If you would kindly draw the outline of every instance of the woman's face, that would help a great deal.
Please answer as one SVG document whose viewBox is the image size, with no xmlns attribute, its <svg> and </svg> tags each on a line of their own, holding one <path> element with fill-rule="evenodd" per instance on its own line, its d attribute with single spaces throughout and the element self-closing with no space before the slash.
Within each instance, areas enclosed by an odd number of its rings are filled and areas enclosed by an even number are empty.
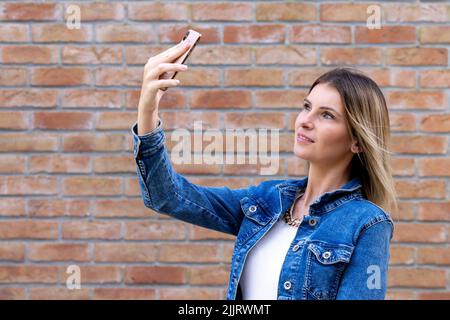
<svg viewBox="0 0 450 320">
<path fill-rule="evenodd" d="M 294 154 L 299 157 L 313 163 L 332 165 L 344 160 L 348 157 L 351 161 L 353 154 L 350 149 L 351 145 L 351 140 L 346 125 L 346 120 L 343 107 L 339 93 L 334 87 L 322 83 L 315 86 L 308 96 L 305 99 L 304 104 L 297 117 L 295 123 L 295 131 Z M 306 142 L 300 139 L 300 134 L 304 134 L 315 142 Z"/>
</svg>

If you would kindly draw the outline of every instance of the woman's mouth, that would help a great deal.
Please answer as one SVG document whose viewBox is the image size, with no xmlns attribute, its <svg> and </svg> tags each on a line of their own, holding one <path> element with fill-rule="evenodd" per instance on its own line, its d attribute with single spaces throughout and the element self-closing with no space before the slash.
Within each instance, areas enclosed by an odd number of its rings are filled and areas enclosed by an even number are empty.
<svg viewBox="0 0 450 320">
<path fill-rule="evenodd" d="M 297 142 L 302 143 L 307 143 L 305 144 L 314 143 L 314 141 L 301 134 L 297 134 Z"/>
</svg>

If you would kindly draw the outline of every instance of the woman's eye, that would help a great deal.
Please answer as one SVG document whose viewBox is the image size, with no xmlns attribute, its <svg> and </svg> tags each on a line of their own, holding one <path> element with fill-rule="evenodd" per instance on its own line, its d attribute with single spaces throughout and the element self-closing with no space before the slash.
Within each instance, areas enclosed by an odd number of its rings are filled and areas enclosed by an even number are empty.
<svg viewBox="0 0 450 320">
<path fill-rule="evenodd" d="M 326 119 L 334 119 L 334 116 L 327 112 L 324 112 L 323 114 L 328 116 L 330 117 Z"/>
<path fill-rule="evenodd" d="M 327 119 L 332 119 L 336 118 L 330 113 L 328 112 L 323 112 L 322 115 L 325 115 L 323 116 Z M 302 111 L 303 109 L 307 110 L 311 107 L 309 105 L 305 104 L 300 110 Z"/>
</svg>

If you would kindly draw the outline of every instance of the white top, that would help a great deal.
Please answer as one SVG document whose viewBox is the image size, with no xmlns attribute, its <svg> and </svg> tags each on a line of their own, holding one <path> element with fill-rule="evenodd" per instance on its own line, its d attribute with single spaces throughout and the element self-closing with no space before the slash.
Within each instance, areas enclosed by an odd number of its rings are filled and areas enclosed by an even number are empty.
<svg viewBox="0 0 450 320">
<path fill-rule="evenodd" d="M 271 228 L 257 243 L 250 251 L 246 259 L 240 281 L 243 300 L 277 300 L 279 276 L 288 250 L 297 232 L 298 228 L 287 224 L 282 217 Z"/>
</svg>

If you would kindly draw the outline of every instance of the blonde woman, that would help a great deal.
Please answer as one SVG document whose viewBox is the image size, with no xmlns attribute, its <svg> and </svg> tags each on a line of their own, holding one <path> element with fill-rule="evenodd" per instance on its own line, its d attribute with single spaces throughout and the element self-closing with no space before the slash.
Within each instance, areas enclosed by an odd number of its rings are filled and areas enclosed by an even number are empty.
<svg viewBox="0 0 450 320">
<path fill-rule="evenodd" d="M 385 299 L 390 245 L 393 233 L 393 222 L 388 213 L 391 208 L 397 208 L 394 185 L 391 171 L 389 146 L 390 128 L 388 112 L 383 94 L 376 83 L 362 73 L 350 68 L 337 68 L 322 75 L 311 86 L 295 121 L 294 155 L 308 162 L 308 176 L 297 179 L 270 180 L 241 189 L 232 189 L 225 187 L 206 187 L 193 184 L 173 169 L 166 148 L 162 121 L 158 116 L 158 104 L 164 92 L 160 88 L 178 86 L 176 80 L 159 80 L 159 76 L 166 71 L 186 71 L 185 67 L 171 62 L 187 49 L 179 44 L 149 59 L 146 65 L 138 109 L 138 119 L 131 129 L 134 141 L 134 152 L 140 189 L 145 206 L 183 221 L 236 236 L 226 299 L 257 299 Z"/>
</svg>

